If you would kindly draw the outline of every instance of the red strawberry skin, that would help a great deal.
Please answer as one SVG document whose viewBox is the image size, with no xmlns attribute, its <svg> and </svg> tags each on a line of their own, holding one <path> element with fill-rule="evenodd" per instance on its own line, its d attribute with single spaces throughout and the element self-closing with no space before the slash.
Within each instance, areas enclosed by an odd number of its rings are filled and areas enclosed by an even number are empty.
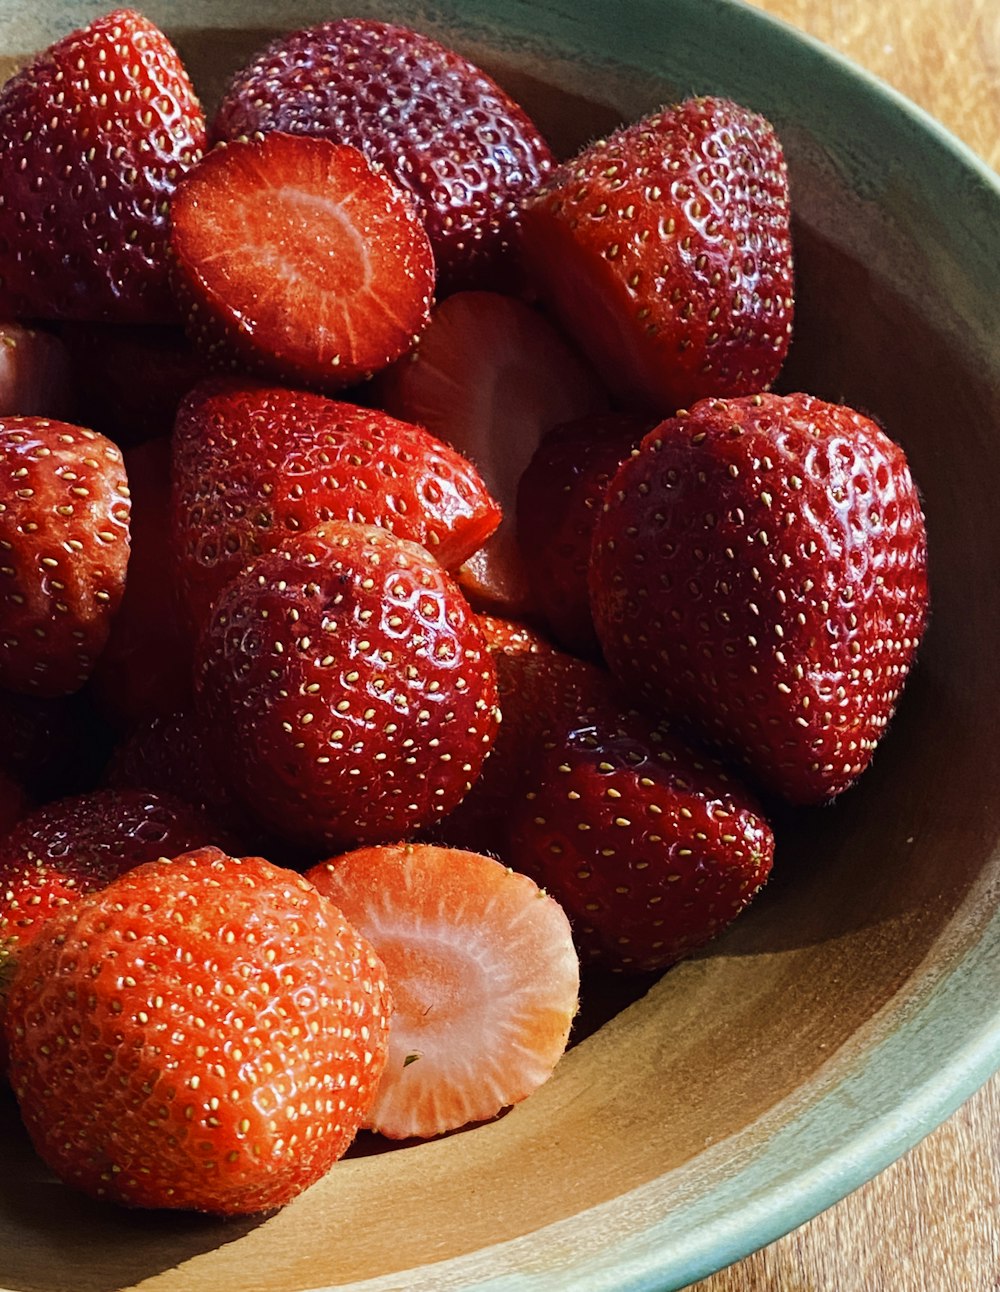
<svg viewBox="0 0 1000 1292">
<path fill-rule="evenodd" d="M 258 858 L 232 859 L 212 847 L 138 867 L 58 916 L 21 956 L 8 998 L 10 1077 L 26 1127 L 41 1157 L 64 1181 L 94 1197 L 136 1207 L 190 1209 L 225 1215 L 255 1213 L 281 1206 L 322 1176 L 345 1150 L 370 1107 L 385 1060 L 391 1001 L 380 959 L 333 905 L 301 877 Z M 66 1062 L 66 1037 L 73 1037 L 73 1062 Z"/>
<path fill-rule="evenodd" d="M 167 277 L 166 240 L 167 207 L 180 175 L 200 157 L 205 143 L 204 116 L 175 50 L 159 29 L 133 10 L 119 8 L 49 47 L 0 89 L 0 275 L 3 293 L 17 316 L 151 322 L 176 317 Z"/>
<path fill-rule="evenodd" d="M 129 551 L 130 498 L 120 450 L 107 439 L 85 428 L 33 416 L 0 418 L 0 615 L 0 686 L 41 696 L 57 696 L 78 690 L 88 678 L 109 635 L 111 620 L 123 594 Z"/>
<path fill-rule="evenodd" d="M 752 780 L 795 803 L 819 802 L 843 791 L 863 772 L 888 724 L 926 624 L 928 605 L 926 532 L 921 505 L 902 449 L 866 416 L 806 394 L 706 401 L 655 429 L 614 477 L 596 532 L 590 583 L 595 620 L 609 666 L 631 688 L 662 710 L 694 723 L 711 742 L 743 761 Z"/>
<path fill-rule="evenodd" d="M 493 742 L 498 722 L 495 673 L 473 614 L 451 579 L 424 550 L 375 527 L 333 521 L 287 541 L 282 549 L 259 558 L 223 590 L 199 639 L 195 679 L 200 713 L 250 811 L 285 840 L 318 850 L 403 838 L 447 813 L 469 791 Z"/>
<path fill-rule="evenodd" d="M 60 338 L 46 330 L 13 322 L 0 322 L 0 416 L 30 415 L 64 419 L 72 416 L 76 397 L 69 353 Z"/>
<path fill-rule="evenodd" d="M 495 285 L 511 272 L 507 254 L 516 225 L 519 204 L 552 171 L 553 159 L 547 144 L 522 109 L 483 71 L 432 39 L 401 26 L 361 19 L 328 22 L 278 38 L 233 80 L 213 123 L 213 136 L 229 140 L 271 130 L 322 136 L 360 148 L 414 199 L 433 245 L 440 294 L 463 287 Z"/>
<path fill-rule="evenodd" d="M 779 372 L 790 341 L 793 313 L 793 277 L 786 167 L 781 147 L 770 124 L 759 115 L 725 99 L 700 97 L 645 118 L 590 146 L 554 174 L 540 195 L 527 201 L 522 220 L 522 253 L 538 289 L 620 399 L 662 416 L 709 395 L 735 396 L 762 391 Z"/>
<path fill-rule="evenodd" d="M 446 568 L 460 565 L 500 523 L 500 511 L 472 463 L 420 427 L 378 412 L 311 393 L 220 377 L 199 385 L 181 405 L 175 429 L 173 453 L 173 541 L 182 593 L 193 621 L 201 623 L 218 591 L 253 558 L 280 545 L 286 537 L 334 519 L 381 526 L 428 549 Z"/>
<path fill-rule="evenodd" d="M 276 132 L 262 138 L 238 141 L 209 153 L 181 182 L 171 204 L 170 242 L 175 264 L 174 285 L 194 345 L 217 366 L 242 366 L 299 384 L 335 391 L 368 377 L 406 352 L 427 322 L 433 290 L 433 257 L 427 236 L 408 199 L 354 147 Z"/>
<path fill-rule="evenodd" d="M 547 732 L 540 751 L 530 762 L 530 787 L 511 812 L 509 862 L 532 877 L 563 905 L 571 921 L 581 960 L 631 972 L 658 971 L 683 958 L 715 936 L 741 912 L 765 882 L 773 865 L 774 835 L 751 798 L 716 765 L 644 716 L 601 705 L 556 722 Z"/>
</svg>

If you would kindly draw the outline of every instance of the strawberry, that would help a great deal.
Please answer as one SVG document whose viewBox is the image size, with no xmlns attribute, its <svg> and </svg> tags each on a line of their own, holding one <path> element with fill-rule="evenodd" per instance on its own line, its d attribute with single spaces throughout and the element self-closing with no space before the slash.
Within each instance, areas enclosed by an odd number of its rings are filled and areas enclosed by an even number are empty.
<svg viewBox="0 0 1000 1292">
<path fill-rule="evenodd" d="M 16 315 L 149 322 L 175 317 L 167 274 L 166 225 L 169 202 L 180 175 L 197 161 L 206 142 L 203 113 L 175 49 L 159 29 L 135 11 L 119 8 L 44 50 L 0 89 L 0 286 Z"/>
<path fill-rule="evenodd" d="M 409 201 L 355 147 L 274 132 L 261 139 L 239 141 L 209 153 L 181 182 L 171 204 L 171 246 L 176 262 L 175 287 L 195 346 L 215 359 L 233 361 L 297 383 L 337 390 L 366 377 L 406 352 L 427 321 L 433 287 L 433 259 L 427 237 Z"/>
<path fill-rule="evenodd" d="M 520 479 L 517 494 L 517 532 L 535 600 L 553 637 L 562 645 L 577 655 L 595 656 L 599 651 L 589 605 L 588 574 L 593 529 L 610 480 L 623 460 L 651 427 L 649 421 L 626 413 L 596 414 L 556 427 L 545 435 Z"/>
<path fill-rule="evenodd" d="M 218 591 L 254 557 L 279 546 L 286 537 L 334 518 L 378 525 L 426 547 L 446 567 L 458 566 L 497 526 L 501 514 L 472 464 L 421 428 L 379 412 L 305 392 L 220 377 L 198 386 L 181 405 L 175 430 L 173 532 L 181 586 L 193 623 L 202 621 Z"/>
<path fill-rule="evenodd" d="M 468 792 L 494 739 L 497 724 L 495 672 L 474 617 L 452 580 L 424 549 L 376 527 L 334 522 L 286 539 L 282 549 L 260 557 L 221 591 L 199 640 L 195 687 L 201 712 L 235 786 L 258 819 L 285 840 L 320 849 L 402 837 L 444 815 Z"/>
<path fill-rule="evenodd" d="M 763 389 L 777 376 L 789 344 L 793 313 L 793 279 L 786 166 L 772 125 L 756 113 L 722 98 L 697 98 L 649 116 L 593 144 L 558 170 L 538 196 L 528 199 L 522 218 L 522 253 L 542 295 L 621 399 L 661 416 L 705 396 L 750 394 Z"/>
<path fill-rule="evenodd" d="M 111 619 L 122 597 L 129 551 L 129 491 L 120 451 L 105 437 L 81 427 L 37 417 L 0 417 L 0 599 L 0 686 L 51 697 L 79 689 L 89 676 L 108 636 Z"/>
<path fill-rule="evenodd" d="M 477 853 L 403 844 L 357 850 L 310 869 L 306 875 L 371 942 L 386 968 L 395 1004 L 386 1067 L 366 1125 L 390 1138 L 428 1137 L 490 1118 L 528 1095 L 548 1078 L 565 1048 L 578 1000 L 579 967 L 566 915 L 530 880 Z"/>
<path fill-rule="evenodd" d="M 214 121 L 213 134 L 226 140 L 273 130 L 321 136 L 359 148 L 412 197 L 427 229 L 437 264 L 440 291 L 499 283 L 511 273 L 509 250 L 521 199 L 535 190 L 554 165 L 550 149 L 523 110 L 482 70 L 429 37 L 397 25 L 361 19 L 328 22 L 280 37 L 234 78 Z"/>
<path fill-rule="evenodd" d="M 457 808 L 427 833 L 434 839 L 467 848 L 506 855 L 506 826 L 512 803 L 517 799 L 533 751 L 537 748 L 546 729 L 568 713 L 576 713 L 579 707 L 601 702 L 611 693 L 611 678 L 601 669 L 558 650 L 528 626 L 482 614 L 478 619 L 486 647 L 496 668 L 498 701 L 502 717 L 500 729 L 480 776 Z"/>
<path fill-rule="evenodd" d="M 663 969 L 712 939 L 746 906 L 767 878 L 773 862 L 774 835 L 751 797 L 723 772 L 668 731 L 639 714 L 604 703 L 553 723 L 531 763 L 530 787 L 510 815 L 510 864 L 532 876 L 563 905 L 572 923 L 582 961 L 637 972 Z"/>
<path fill-rule="evenodd" d="M 533 608 L 527 573 L 516 542 L 516 485 L 544 433 L 555 425 L 606 407 L 606 395 L 581 358 L 547 321 L 523 302 L 488 292 L 462 292 L 436 306 L 430 324 L 413 351 L 377 379 L 374 399 L 395 416 L 419 423 L 474 462 L 506 515 L 496 535 L 461 571 L 459 581 L 478 607 L 521 617 Z"/>
<path fill-rule="evenodd" d="M 75 397 L 69 354 L 59 338 L 46 330 L 13 322 L 2 322 L 0 326 L 0 417 L 11 415 L 64 418 L 72 415 Z"/>
<path fill-rule="evenodd" d="M 624 682 L 660 709 L 697 724 L 708 739 L 742 761 L 759 785 L 798 803 L 820 802 L 846 789 L 864 769 L 892 714 L 926 624 L 928 601 L 925 525 L 904 452 L 873 422 L 858 412 L 801 394 L 704 401 L 653 430 L 612 481 L 595 535 L 591 585 L 595 622 L 609 664 Z"/>
<path fill-rule="evenodd" d="M 384 1064 L 390 1003 L 379 958 L 333 905 L 301 877 L 258 858 L 234 859 L 211 847 L 139 866 L 56 916 L 21 956 L 9 993 L 7 1026 L 11 1082 L 29 1133 L 41 1157 L 67 1183 L 94 1197 L 137 1207 L 191 1209 L 220 1214 L 254 1213 L 281 1206 L 323 1175 L 346 1148 L 369 1109 Z"/>
<path fill-rule="evenodd" d="M 168 714 L 190 702 L 193 645 L 180 617 L 178 597 L 172 576 L 173 552 L 170 540 L 170 440 L 161 437 L 126 451 L 124 456 L 131 494 L 131 549 L 123 598 L 112 623 L 108 640 L 90 682 L 104 713 L 123 727 L 154 716 Z"/>
</svg>

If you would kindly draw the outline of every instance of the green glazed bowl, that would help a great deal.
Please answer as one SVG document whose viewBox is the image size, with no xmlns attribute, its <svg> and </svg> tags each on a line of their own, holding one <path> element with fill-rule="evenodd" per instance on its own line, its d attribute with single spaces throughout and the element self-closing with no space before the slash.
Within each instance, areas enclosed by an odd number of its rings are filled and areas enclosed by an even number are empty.
<svg viewBox="0 0 1000 1292">
<path fill-rule="evenodd" d="M 346 1160 L 286 1210 L 268 1219 L 234 1222 L 110 1211 L 68 1193 L 34 1159 L 9 1104 L 0 1103 L 0 1286 L 8 1292 L 103 1292 L 137 1285 L 152 1292 L 303 1292 L 307 1289 L 631 1292 L 680 1287 L 751 1252 L 840 1198 L 928 1133 L 1000 1066 L 1000 669 L 995 665 L 1000 622 L 1000 186 L 996 177 L 924 114 L 814 42 L 732 0 L 448 0 L 427 4 L 358 4 L 351 12 L 393 18 L 441 37 L 493 71 L 534 114 L 563 153 L 623 120 L 690 93 L 726 93 L 769 115 L 786 145 L 792 179 L 799 281 L 796 343 L 781 388 L 801 388 L 872 411 L 904 445 L 924 495 L 930 536 L 933 621 L 915 673 L 872 771 L 833 807 L 780 821 L 776 875 L 756 905 L 719 941 L 672 972 L 570 1052 L 546 1087 L 499 1121 L 439 1141 Z M 330 18 L 329 3 L 157 0 L 146 11 L 175 36 L 206 101 L 272 30 Z M 0 53 L 16 59 L 103 11 L 89 0 L 0 2 Z"/>
</svg>

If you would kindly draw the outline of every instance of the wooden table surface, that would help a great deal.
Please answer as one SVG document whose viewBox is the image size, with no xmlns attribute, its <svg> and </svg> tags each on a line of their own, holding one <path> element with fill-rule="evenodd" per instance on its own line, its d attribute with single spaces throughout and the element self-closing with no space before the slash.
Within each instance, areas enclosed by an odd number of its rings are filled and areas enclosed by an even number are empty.
<svg viewBox="0 0 1000 1292">
<path fill-rule="evenodd" d="M 894 1165 L 833 1208 L 758 1253 L 694 1286 L 697 1292 L 996 1292 L 1000 1287 L 1000 1073 L 946 1123 Z M 758 6 L 809 32 L 872 71 L 927 110 L 995 168 L 1000 170 L 1000 0 L 753 0 Z"/>
</svg>

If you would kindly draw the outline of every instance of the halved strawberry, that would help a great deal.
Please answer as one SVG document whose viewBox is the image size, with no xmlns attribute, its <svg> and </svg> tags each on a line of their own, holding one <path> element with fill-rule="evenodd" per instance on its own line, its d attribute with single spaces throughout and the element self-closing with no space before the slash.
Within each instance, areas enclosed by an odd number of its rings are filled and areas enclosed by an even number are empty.
<svg viewBox="0 0 1000 1292">
<path fill-rule="evenodd" d="M 234 78 L 214 121 L 213 134 L 227 140 L 273 130 L 323 137 L 361 149 L 413 198 L 433 245 L 441 292 L 471 286 L 498 285 L 512 273 L 508 255 L 522 198 L 535 190 L 554 165 L 550 150 L 523 110 L 485 72 L 429 37 L 398 25 L 349 17 L 279 37 Z"/>
<path fill-rule="evenodd" d="M 641 119 L 594 144 L 556 171 L 539 196 L 528 200 L 522 219 L 522 252 L 541 293 L 620 399 L 662 417 L 707 395 L 738 395 L 763 390 L 778 374 L 789 345 L 793 312 L 793 277 L 786 165 L 772 125 L 758 114 L 728 100 L 704 96 Z"/>
<path fill-rule="evenodd" d="M 209 153 L 182 181 L 171 204 L 171 245 L 176 263 L 176 287 L 184 307 L 188 331 L 199 347 L 220 359 L 233 359 L 282 378 L 336 390 L 370 375 L 406 352 L 426 323 L 433 291 L 433 258 L 427 236 L 408 199 L 355 148 L 318 139 L 273 132 L 261 139 L 238 141 Z"/>
<path fill-rule="evenodd" d="M 0 326 L 0 416 L 15 415 L 34 415 L 60 419 L 73 416 L 75 396 L 70 357 L 63 342 L 49 331 L 13 322 L 2 322 Z"/>
<path fill-rule="evenodd" d="M 0 90 L 0 285 L 17 316 L 151 322 L 176 317 L 167 274 L 166 211 L 179 177 L 200 157 L 205 143 L 205 117 L 174 47 L 154 24 L 132 9 L 116 9 L 44 50 Z"/>
<path fill-rule="evenodd" d="M 183 402 L 176 421 L 173 451 L 173 543 L 181 590 L 193 623 L 201 623 L 220 588 L 256 556 L 279 547 L 286 537 L 333 519 L 376 524 L 425 547 L 446 569 L 460 565 L 497 526 L 501 513 L 471 462 L 420 427 L 372 410 L 310 393 L 228 377 L 202 382 Z"/>
<path fill-rule="evenodd" d="M 305 875 L 371 943 L 384 964 L 395 1005 L 385 1070 L 366 1124 L 389 1138 L 429 1137 L 489 1118 L 526 1097 L 549 1077 L 566 1046 L 578 999 L 579 967 L 567 918 L 559 906 L 529 879 L 480 854 L 421 845 L 401 845 L 360 849 L 314 867 Z"/>
<path fill-rule="evenodd" d="M 607 407 L 607 396 L 587 365 L 551 324 L 525 303 L 491 292 L 461 292 L 435 307 L 430 324 L 414 350 L 377 379 L 374 398 L 392 414 L 421 424 L 474 462 L 506 516 L 496 534 L 459 574 L 459 581 L 476 606 L 513 616 L 528 614 L 533 604 L 526 572 L 516 540 L 516 493 L 519 479 L 544 433 L 555 425 Z"/>
</svg>

